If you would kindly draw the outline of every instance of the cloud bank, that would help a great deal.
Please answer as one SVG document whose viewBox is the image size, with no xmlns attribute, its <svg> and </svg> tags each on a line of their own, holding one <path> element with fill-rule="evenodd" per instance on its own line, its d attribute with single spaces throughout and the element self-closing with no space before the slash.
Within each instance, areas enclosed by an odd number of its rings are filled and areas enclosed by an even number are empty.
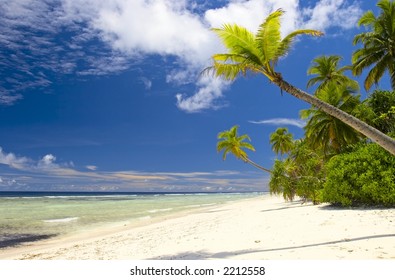
<svg viewBox="0 0 395 280">
<path fill-rule="evenodd" d="M 282 32 L 286 33 L 298 28 L 313 28 L 325 31 L 333 27 L 346 29 L 354 27 L 357 20 L 362 12 L 357 1 L 345 0 L 321 0 L 307 6 L 301 6 L 304 1 L 292 0 L 233 0 L 200 4 L 191 0 L 56 0 L 50 1 L 22 0 L 0 2 L 0 77 L 0 104 L 11 105 L 21 98 L 26 91 L 35 88 L 46 88 L 58 80 L 74 76 L 101 75 L 116 74 L 129 68 L 134 64 L 141 64 L 146 56 L 155 55 L 170 57 L 175 60 L 174 66 L 167 72 L 163 74 L 168 82 L 174 84 L 189 84 L 195 88 L 195 92 L 174 92 L 178 108 L 187 112 L 197 112 L 221 107 L 222 93 L 229 85 L 217 79 L 206 77 L 198 80 L 198 73 L 210 63 L 210 55 L 222 51 L 220 44 L 209 29 L 231 21 L 255 31 L 263 19 L 272 11 L 281 7 L 286 11 L 283 21 Z M 151 84 L 147 83 L 145 88 L 150 88 Z M 145 81 L 149 81 L 151 77 L 145 77 Z"/>
<path fill-rule="evenodd" d="M 0 146 L 0 169 L 1 173 L 0 182 L 0 191 L 44 191 L 119 191 L 150 192 L 154 191 L 171 192 L 186 192 L 190 191 L 197 192 L 222 192 L 260 191 L 264 190 L 268 179 L 264 174 L 255 172 L 220 171 L 208 172 L 180 172 L 176 173 L 168 172 L 159 172 L 155 173 L 136 171 L 131 170 L 110 172 L 98 171 L 98 167 L 93 165 L 83 166 L 80 171 L 71 163 L 58 163 L 54 155 L 48 154 L 37 160 L 5 152 Z"/>
</svg>

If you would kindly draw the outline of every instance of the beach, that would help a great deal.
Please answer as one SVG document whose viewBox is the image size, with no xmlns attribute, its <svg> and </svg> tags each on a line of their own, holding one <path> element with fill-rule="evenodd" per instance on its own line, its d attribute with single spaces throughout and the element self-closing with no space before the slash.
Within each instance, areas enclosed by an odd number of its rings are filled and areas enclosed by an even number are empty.
<svg viewBox="0 0 395 280">
<path fill-rule="evenodd" d="M 258 259 L 281 260 L 332 260 L 350 259 L 348 260 L 395 259 L 395 209 L 367 208 L 346 209 L 333 207 L 326 204 L 316 206 L 309 203 L 302 204 L 301 201 L 285 202 L 282 197 L 263 195 L 258 197 L 245 199 L 219 205 L 207 206 L 176 214 L 165 216 L 131 225 L 119 224 L 67 236 L 30 243 L 19 246 L 0 250 L 0 259 L 5 260 L 125 260 L 129 259 L 142 260 L 205 260 L 226 259 L 249 260 Z"/>
</svg>

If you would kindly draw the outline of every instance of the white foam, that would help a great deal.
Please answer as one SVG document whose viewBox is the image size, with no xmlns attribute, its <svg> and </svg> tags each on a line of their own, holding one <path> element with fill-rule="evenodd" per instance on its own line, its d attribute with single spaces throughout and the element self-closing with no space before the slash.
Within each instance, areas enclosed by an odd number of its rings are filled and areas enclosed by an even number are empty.
<svg viewBox="0 0 395 280">
<path fill-rule="evenodd" d="M 44 222 L 51 223 L 65 223 L 74 221 L 80 219 L 77 217 L 70 217 L 66 218 L 58 219 L 44 220 Z"/>
<path fill-rule="evenodd" d="M 147 220 L 151 219 L 151 216 L 142 216 L 144 217 L 140 217 L 139 220 Z"/>
<path fill-rule="evenodd" d="M 174 209 L 172 208 L 165 208 L 163 209 L 156 209 L 148 210 L 147 212 L 151 213 L 164 212 L 170 211 Z"/>
</svg>

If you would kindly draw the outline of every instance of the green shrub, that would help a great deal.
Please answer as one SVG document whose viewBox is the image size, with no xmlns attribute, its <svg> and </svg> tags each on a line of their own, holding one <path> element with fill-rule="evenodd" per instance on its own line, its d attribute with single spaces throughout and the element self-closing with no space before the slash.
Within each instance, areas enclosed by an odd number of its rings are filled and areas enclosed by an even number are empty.
<svg viewBox="0 0 395 280">
<path fill-rule="evenodd" d="M 323 191 L 323 201 L 335 204 L 340 204 L 344 206 L 359 205 L 371 205 L 395 207 L 395 157 L 376 144 L 371 143 L 369 144 L 361 144 L 352 152 L 335 156 L 327 163 L 327 179 Z"/>
</svg>

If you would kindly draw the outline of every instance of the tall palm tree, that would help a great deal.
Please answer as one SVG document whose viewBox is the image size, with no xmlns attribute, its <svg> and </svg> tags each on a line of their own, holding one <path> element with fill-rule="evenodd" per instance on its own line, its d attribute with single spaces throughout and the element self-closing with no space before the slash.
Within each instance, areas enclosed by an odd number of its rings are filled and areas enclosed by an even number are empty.
<svg viewBox="0 0 395 280">
<path fill-rule="evenodd" d="M 318 91 L 327 85 L 327 84 L 332 82 L 338 84 L 347 84 L 350 88 L 354 90 L 358 90 L 359 86 L 357 82 L 344 75 L 345 70 L 351 70 L 353 66 L 347 66 L 339 67 L 339 63 L 342 58 L 337 55 L 332 55 L 328 56 L 320 56 L 314 59 L 312 64 L 307 73 L 310 75 L 314 75 L 314 77 L 309 80 L 307 84 L 307 88 L 319 83 L 316 91 Z"/>
<path fill-rule="evenodd" d="M 264 74 L 270 81 L 280 87 L 281 90 L 286 92 L 339 119 L 371 139 L 395 155 L 395 140 L 374 128 L 354 117 L 331 105 L 293 86 L 284 80 L 281 74 L 275 71 L 275 66 L 280 58 L 287 54 L 296 36 L 303 34 L 318 36 L 322 36 L 321 32 L 313 30 L 298 30 L 289 34 L 282 39 L 280 32 L 280 17 L 284 14 L 283 10 L 279 9 L 269 15 L 260 26 L 256 34 L 252 33 L 246 29 L 235 24 L 226 24 L 221 28 L 214 28 L 213 31 L 221 38 L 223 43 L 229 52 L 222 54 L 216 54 L 212 56 L 213 60 L 213 65 L 205 69 L 203 73 L 212 73 L 216 76 L 220 76 L 228 80 L 233 80 L 240 75 L 245 75 L 249 72 Z"/>
<path fill-rule="evenodd" d="M 354 44 L 362 43 L 363 47 L 355 51 L 352 58 L 353 66 L 353 72 L 355 75 L 359 75 L 367 68 L 372 67 L 368 73 L 364 83 L 365 90 L 369 90 L 373 84 L 377 84 L 387 70 L 389 72 L 391 81 L 392 89 L 395 89 L 395 3 L 391 0 L 380 0 L 376 5 L 381 9 L 381 13 L 377 18 L 371 10 L 367 12 L 359 19 L 358 26 L 362 25 L 370 29 L 370 31 L 358 34 L 354 38 Z"/>
<path fill-rule="evenodd" d="M 361 136 L 358 132 L 343 122 L 334 117 L 312 107 L 312 108 L 300 111 L 302 119 L 309 119 L 304 129 L 305 131 L 306 139 L 313 149 L 321 148 L 326 155 L 339 153 L 345 146 L 358 142 Z M 345 85 L 337 85 L 334 83 L 329 83 L 318 92 L 316 97 L 338 108 L 347 113 L 352 114 L 354 110 L 357 110 L 360 103 L 359 96 L 352 95 L 349 88 Z"/>
<path fill-rule="evenodd" d="M 291 151 L 294 145 L 293 136 L 290 132 L 289 134 L 288 128 L 278 128 L 275 132 L 270 135 L 270 142 L 272 146 L 272 150 L 277 154 L 283 155 Z"/>
<path fill-rule="evenodd" d="M 271 171 L 257 164 L 248 158 L 248 156 L 244 149 L 247 149 L 255 152 L 255 148 L 249 143 L 245 140 L 251 141 L 249 136 L 245 134 L 238 137 L 238 126 L 234 126 L 230 129 L 219 133 L 217 138 L 220 140 L 217 144 L 217 152 L 223 151 L 223 160 L 225 160 L 228 153 L 232 153 L 237 159 L 240 159 L 247 163 L 248 163 L 259 169 L 270 173 Z"/>
<path fill-rule="evenodd" d="M 321 100 L 347 113 L 354 115 L 360 102 L 358 96 L 353 95 L 355 91 L 359 90 L 359 86 L 357 82 L 351 79 L 344 74 L 345 70 L 350 70 L 351 66 L 340 67 L 339 63 L 342 57 L 333 55 L 331 56 L 321 56 L 314 59 L 312 65 L 308 70 L 308 74 L 315 75 L 308 82 L 307 87 L 319 84 L 315 92 L 315 96 Z M 301 117 L 308 119 L 305 129 L 306 140 L 314 149 L 321 148 L 326 155 L 340 152 L 342 148 L 359 140 L 360 134 L 354 129 L 338 119 L 322 111 L 312 107 L 312 108 L 300 111 Z"/>
</svg>

